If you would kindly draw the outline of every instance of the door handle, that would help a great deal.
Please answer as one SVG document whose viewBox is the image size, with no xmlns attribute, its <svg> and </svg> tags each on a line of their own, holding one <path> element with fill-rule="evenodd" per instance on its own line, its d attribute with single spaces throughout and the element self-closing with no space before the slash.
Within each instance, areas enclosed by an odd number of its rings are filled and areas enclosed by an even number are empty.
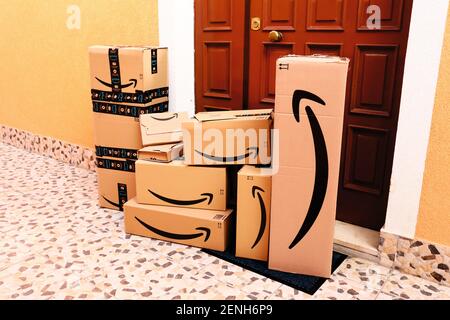
<svg viewBox="0 0 450 320">
<path fill-rule="evenodd" d="M 277 31 L 271 31 L 269 34 L 269 40 L 272 42 L 280 42 L 283 38 L 283 34 L 281 32 Z"/>
</svg>

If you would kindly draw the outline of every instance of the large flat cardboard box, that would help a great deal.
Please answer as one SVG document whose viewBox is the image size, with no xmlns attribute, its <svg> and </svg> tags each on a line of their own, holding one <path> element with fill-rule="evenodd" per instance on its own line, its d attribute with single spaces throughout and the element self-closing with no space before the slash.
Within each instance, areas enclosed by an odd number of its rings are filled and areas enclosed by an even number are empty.
<svg viewBox="0 0 450 320">
<path fill-rule="evenodd" d="M 99 196 L 99 207 L 123 211 L 123 205 L 130 199 L 134 198 L 136 194 L 135 179 L 135 173 L 133 172 L 115 170 L 109 169 L 97 168 Z M 97 158 L 97 162 L 106 160 L 102 158 Z M 115 160 L 119 162 L 123 160 Z"/>
<path fill-rule="evenodd" d="M 238 173 L 238 186 L 236 228 L 236 256 L 245 258 L 268 261 L 270 221 L 271 201 L 272 173 L 270 169 L 266 168 L 260 168 L 253 166 L 244 166 Z"/>
<path fill-rule="evenodd" d="M 196 208 L 214 210 L 227 210 L 227 169 L 223 167 L 189 166 L 185 165 L 182 160 L 176 160 L 169 163 L 162 163 L 139 160 L 136 163 L 136 182 L 137 194 L 136 199 L 138 203 L 146 204 L 172 206 L 188 208 Z"/>
<path fill-rule="evenodd" d="M 269 164 L 271 161 L 271 143 L 272 109 L 264 109 L 260 110 L 227 111 L 209 112 L 204 112 L 196 114 L 194 118 L 183 122 L 183 139 L 185 150 L 185 163 L 189 165 L 220 165 Z"/>
<path fill-rule="evenodd" d="M 167 48 L 158 47 L 136 46 L 107 46 L 97 45 L 89 47 L 89 52 L 91 76 L 91 88 L 92 100 L 113 103 L 140 104 L 147 104 L 151 102 L 157 103 L 167 99 L 168 93 L 168 52 Z"/>
<path fill-rule="evenodd" d="M 180 142 L 182 141 L 183 135 L 181 123 L 189 118 L 186 112 L 173 113 L 169 112 L 159 114 L 144 114 L 140 116 L 142 143 L 144 146 L 157 145 Z"/>
<path fill-rule="evenodd" d="M 174 143 L 159 145 L 148 146 L 138 151 L 138 159 L 141 160 L 151 161 L 158 162 L 167 163 L 180 158 L 183 156 L 183 142 Z"/>
<path fill-rule="evenodd" d="M 232 219 L 232 210 L 220 211 L 182 208 L 139 204 L 135 198 L 126 203 L 124 207 L 125 225 L 125 232 L 131 234 L 163 240 L 182 244 L 192 246 L 220 251 L 225 251 L 228 245 L 230 224 Z"/>
<path fill-rule="evenodd" d="M 279 168 L 272 180 L 271 222 L 269 252 L 269 268 L 281 271 L 325 277 L 331 276 L 334 228 L 336 212 L 341 146 L 347 77 L 349 60 L 345 58 L 321 56 L 288 56 L 277 60 L 276 97 L 274 119 L 274 129 L 279 131 Z"/>
</svg>

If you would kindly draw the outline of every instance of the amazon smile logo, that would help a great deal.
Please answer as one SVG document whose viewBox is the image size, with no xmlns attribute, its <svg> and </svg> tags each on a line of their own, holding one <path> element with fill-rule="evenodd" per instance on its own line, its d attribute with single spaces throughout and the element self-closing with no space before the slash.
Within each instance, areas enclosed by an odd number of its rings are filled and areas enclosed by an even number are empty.
<svg viewBox="0 0 450 320">
<path fill-rule="evenodd" d="M 208 241 L 211 233 L 211 229 L 204 227 L 198 227 L 194 229 L 201 232 L 189 234 L 178 234 L 169 232 L 162 230 L 159 229 L 148 224 L 136 217 L 134 218 L 143 226 L 148 230 L 163 237 L 171 239 L 180 240 L 191 240 L 203 237 L 204 235 L 204 242 Z"/>
<path fill-rule="evenodd" d="M 313 138 L 315 150 L 315 165 L 316 169 L 314 187 L 307 214 L 305 219 L 297 234 L 288 248 L 293 249 L 308 233 L 314 224 L 318 217 L 322 208 L 326 193 L 328 184 L 329 169 L 328 162 L 328 157 L 325 139 L 319 122 L 314 112 L 310 106 L 305 107 Z M 327 104 L 321 98 L 308 91 L 296 90 L 294 93 L 292 103 L 292 108 L 293 114 L 297 122 L 300 123 L 300 104 L 302 100 L 310 100 L 324 106 Z"/>
<path fill-rule="evenodd" d="M 103 85 L 109 88 L 114 89 L 120 90 L 133 86 L 134 89 L 137 85 L 137 79 L 129 79 L 129 83 L 125 84 L 117 83 L 109 83 L 100 79 L 97 77 L 94 78 Z"/>
<path fill-rule="evenodd" d="M 156 193 L 149 189 L 148 188 L 149 193 L 153 194 L 152 195 L 160 200 L 173 205 L 184 206 L 189 206 L 199 204 L 207 201 L 207 205 L 211 204 L 213 200 L 213 194 L 211 193 L 202 193 L 201 195 L 202 197 L 198 199 L 192 200 L 184 200 L 172 199 L 161 195 Z"/>
<path fill-rule="evenodd" d="M 225 163 L 236 162 L 241 161 L 247 158 L 251 157 L 256 160 L 259 154 L 259 148 L 257 147 L 250 147 L 246 149 L 246 153 L 242 155 L 235 156 L 229 157 L 225 157 L 215 156 L 204 153 L 197 150 L 195 150 L 196 153 L 209 160 Z"/>
<path fill-rule="evenodd" d="M 252 191 L 252 195 L 255 200 L 257 195 L 259 201 L 260 207 L 260 226 L 258 234 L 254 243 L 251 249 L 254 249 L 258 244 L 262 238 L 264 234 L 266 228 L 266 224 L 267 216 L 265 204 L 261 194 L 265 192 L 263 189 L 257 186 L 253 186 Z"/>
<path fill-rule="evenodd" d="M 166 118 L 160 118 L 152 116 L 150 117 L 153 119 L 157 121 L 169 121 L 173 119 L 178 118 L 178 113 L 174 113 L 173 116 Z"/>
</svg>

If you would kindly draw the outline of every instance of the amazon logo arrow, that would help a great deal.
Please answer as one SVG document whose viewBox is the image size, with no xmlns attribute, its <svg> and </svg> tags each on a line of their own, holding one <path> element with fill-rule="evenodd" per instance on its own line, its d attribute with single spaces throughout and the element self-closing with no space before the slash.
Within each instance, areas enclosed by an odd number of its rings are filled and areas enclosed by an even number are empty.
<svg viewBox="0 0 450 320">
<path fill-rule="evenodd" d="M 178 113 L 175 113 L 172 117 L 166 118 L 157 118 L 153 116 L 150 117 L 153 119 L 159 121 L 167 121 L 171 120 L 175 118 L 178 118 Z"/>
<path fill-rule="evenodd" d="M 110 200 L 103 196 L 102 196 L 105 201 L 106 201 L 113 206 L 117 208 L 121 211 L 123 211 L 123 205 L 121 204 L 116 203 Z"/>
<path fill-rule="evenodd" d="M 265 232 L 267 215 L 266 210 L 265 204 L 261 194 L 265 192 L 263 189 L 257 186 L 253 186 L 252 191 L 253 198 L 256 199 L 257 194 L 260 206 L 260 208 L 261 218 L 259 231 L 256 239 L 251 249 L 253 249 L 257 246 Z"/>
<path fill-rule="evenodd" d="M 208 228 L 204 227 L 198 227 L 194 229 L 202 232 L 198 233 L 190 234 L 178 234 L 172 233 L 162 230 L 161 230 L 150 225 L 141 220 L 137 217 L 134 218 L 143 226 L 148 230 L 163 237 L 178 240 L 192 240 L 204 236 L 204 242 L 207 242 L 210 236 L 211 232 L 212 231 Z"/>
<path fill-rule="evenodd" d="M 315 152 L 315 167 L 316 167 L 314 188 L 308 211 L 305 219 L 302 225 L 294 239 L 288 249 L 293 249 L 306 235 L 310 230 L 317 219 L 322 208 L 326 193 L 328 184 L 329 169 L 328 164 L 328 157 L 325 139 L 319 122 L 315 114 L 310 106 L 306 106 L 305 110 L 307 114 L 311 129 L 314 142 Z M 310 100 L 325 106 L 326 104 L 321 98 L 308 91 L 296 90 L 293 96 L 292 107 L 294 116 L 297 122 L 300 122 L 300 104 L 303 99 Z"/>
<path fill-rule="evenodd" d="M 203 202 L 208 201 L 207 205 L 210 205 L 213 199 L 213 194 L 211 193 L 203 193 L 201 194 L 202 198 L 194 200 L 182 200 L 172 199 L 158 194 L 149 189 L 148 188 L 149 193 L 150 193 L 154 196 L 162 201 L 175 205 L 182 206 L 187 206 L 199 204 Z"/>
<path fill-rule="evenodd" d="M 257 147 L 250 147 L 246 149 L 247 153 L 243 155 L 228 157 L 219 157 L 206 154 L 197 150 L 195 150 L 195 152 L 203 157 L 213 161 L 225 163 L 241 161 L 242 160 L 248 158 L 252 156 L 255 160 L 258 156 L 259 152 L 259 148 Z"/>
<path fill-rule="evenodd" d="M 135 88 L 137 84 L 137 80 L 135 79 L 129 79 L 130 83 L 126 84 L 115 85 L 104 81 L 96 77 L 95 78 L 95 79 L 105 86 L 111 88 L 118 89 L 122 89 L 127 88 L 133 86 L 133 88 Z"/>
</svg>

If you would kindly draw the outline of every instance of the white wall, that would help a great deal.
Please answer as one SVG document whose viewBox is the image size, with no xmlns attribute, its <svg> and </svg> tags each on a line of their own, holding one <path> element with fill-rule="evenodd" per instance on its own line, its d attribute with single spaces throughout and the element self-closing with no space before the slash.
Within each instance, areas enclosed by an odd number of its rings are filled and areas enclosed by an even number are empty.
<svg viewBox="0 0 450 320">
<path fill-rule="evenodd" d="M 442 47 L 449 0 L 414 0 L 411 25 L 405 69 L 397 137 L 394 158 L 393 171 L 391 181 L 391 188 L 384 231 L 410 238 L 414 238 L 419 208 L 423 178 L 436 91 Z"/>
<path fill-rule="evenodd" d="M 410 33 L 405 69 L 401 104 L 391 184 L 391 188 L 384 231 L 410 238 L 414 237 L 419 207 L 428 142 L 442 47 L 449 0 L 414 0 Z M 159 0 L 159 12 L 160 40 L 161 44 L 169 46 L 170 52 L 170 75 L 171 105 L 178 111 L 189 111 L 192 115 L 195 109 L 194 74 L 194 27 L 193 0 Z"/>
<path fill-rule="evenodd" d="M 195 94 L 194 83 L 195 79 L 194 68 L 194 0 L 158 0 L 160 45 L 169 47 L 169 78 L 170 84 L 169 103 L 171 111 L 187 111 L 192 116 L 195 111 Z"/>
</svg>

